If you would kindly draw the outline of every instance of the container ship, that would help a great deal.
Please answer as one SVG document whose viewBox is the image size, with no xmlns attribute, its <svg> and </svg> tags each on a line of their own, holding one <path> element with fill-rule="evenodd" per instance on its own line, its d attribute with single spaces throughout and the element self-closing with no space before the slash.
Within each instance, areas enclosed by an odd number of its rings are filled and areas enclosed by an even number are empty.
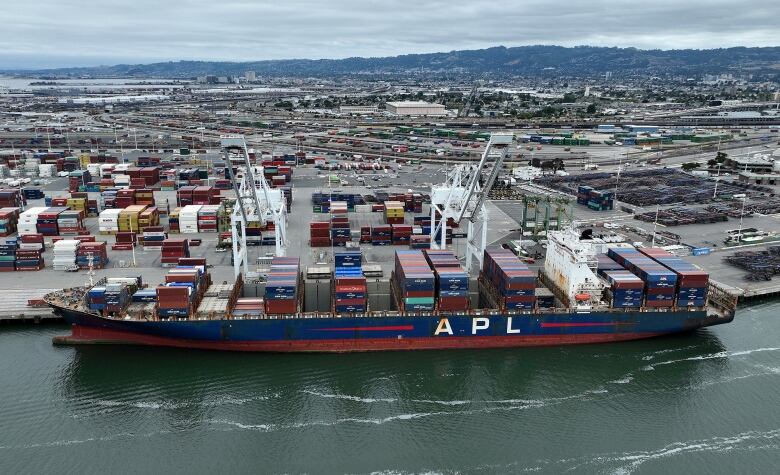
<svg viewBox="0 0 780 475">
<path fill-rule="evenodd" d="M 478 277 L 467 274 L 454 254 L 446 250 L 396 250 L 394 268 L 389 279 L 374 278 L 363 263 L 359 248 L 334 251 L 334 268 L 303 272 L 298 257 L 275 257 L 257 282 L 244 281 L 241 275 L 233 282 L 213 283 L 204 259 L 184 258 L 165 277 L 165 282 L 151 286 L 138 277 L 100 279 L 95 285 L 62 290 L 46 295 L 45 301 L 72 326 L 72 335 L 55 337 L 54 344 L 131 344 L 217 350 L 273 352 L 334 352 L 516 347 L 613 342 L 667 335 L 730 322 L 734 317 L 737 299 L 698 268 L 660 248 L 641 248 L 611 243 L 571 229 L 550 233 L 543 267 L 534 271 L 507 248 L 486 249 Z"/>
</svg>

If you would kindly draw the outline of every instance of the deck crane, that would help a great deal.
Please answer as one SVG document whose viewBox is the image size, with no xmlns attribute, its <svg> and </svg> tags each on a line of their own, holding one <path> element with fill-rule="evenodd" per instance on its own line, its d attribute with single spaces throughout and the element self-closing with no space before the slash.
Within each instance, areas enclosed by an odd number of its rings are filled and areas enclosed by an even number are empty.
<svg viewBox="0 0 780 475">
<path fill-rule="evenodd" d="M 470 273 L 474 257 L 481 264 L 486 243 L 488 215 L 484 202 L 510 151 L 513 140 L 513 134 L 492 134 L 478 164 L 458 165 L 449 173 L 444 184 L 432 186 L 431 197 L 431 248 L 436 249 L 446 249 L 447 220 L 452 218 L 454 222 L 459 224 L 465 219 L 467 223 L 466 254 L 465 270 Z M 488 170 L 488 162 L 492 162 L 492 168 Z M 487 171 L 487 176 L 483 178 L 483 171 Z"/>
<path fill-rule="evenodd" d="M 229 171 L 230 179 L 237 199 L 231 217 L 231 225 L 234 274 L 238 276 L 243 267 L 244 274 L 248 273 L 246 230 L 248 223 L 257 222 L 264 228 L 272 221 L 275 231 L 275 256 L 285 256 L 287 247 L 286 230 L 287 209 L 284 196 L 281 190 L 270 187 L 264 177 L 262 168 L 251 164 L 244 135 L 222 135 L 221 145 Z M 239 177 L 233 170 L 234 164 L 242 171 Z"/>
</svg>

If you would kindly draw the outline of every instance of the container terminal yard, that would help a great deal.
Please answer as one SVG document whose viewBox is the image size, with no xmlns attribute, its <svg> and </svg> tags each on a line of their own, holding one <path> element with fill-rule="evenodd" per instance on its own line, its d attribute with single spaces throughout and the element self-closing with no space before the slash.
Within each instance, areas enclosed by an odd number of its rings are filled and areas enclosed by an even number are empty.
<svg viewBox="0 0 780 475">
<path fill-rule="evenodd" d="M 165 280 L 178 258 L 205 259 L 212 282 L 231 282 L 243 265 L 243 299 L 262 298 L 274 255 L 297 256 L 306 281 L 331 276 L 343 251 L 357 251 L 365 277 L 389 282 L 398 271 L 397 251 L 437 247 L 431 208 L 438 187 L 449 186 L 453 168 L 478 164 L 495 133 L 511 139 L 511 145 L 493 175 L 494 155 L 483 171 L 494 181 L 478 202 L 485 215 L 484 237 L 468 238 L 468 220 L 447 220 L 447 246 L 472 278 L 468 297 L 477 299 L 476 278 L 484 268 L 482 249 L 509 249 L 533 272 L 544 270 L 550 232 L 587 231 L 610 245 L 663 249 L 702 270 L 731 295 L 744 299 L 780 293 L 772 244 L 780 238 L 780 199 L 776 192 L 780 155 L 776 123 L 736 120 L 731 124 L 686 125 L 684 112 L 638 121 L 624 118 L 608 123 L 539 121 L 535 124 L 471 117 L 461 111 L 447 117 L 412 117 L 396 114 L 380 116 L 306 110 L 286 111 L 274 107 L 302 91 L 290 90 L 241 95 L 245 90 L 216 89 L 202 99 L 203 90 L 175 83 L 164 96 L 114 100 L 85 96 L 83 100 L 17 95 L 2 99 L 20 107 L 3 115 L 0 130 L 1 218 L 5 240 L 3 270 L 10 298 L 0 303 L 0 319 L 39 321 L 58 318 L 42 301 L 53 290 L 112 278 L 140 276 L 153 286 Z M 232 138 L 245 144 L 248 159 L 264 179 L 265 189 L 285 204 L 284 217 L 273 214 L 245 229 L 246 246 L 232 245 L 240 206 L 236 205 L 237 179 L 231 176 L 224 144 Z M 327 295 L 309 303 L 313 307 L 329 306 Z M 255 113 L 247 104 L 265 109 Z"/>
</svg>

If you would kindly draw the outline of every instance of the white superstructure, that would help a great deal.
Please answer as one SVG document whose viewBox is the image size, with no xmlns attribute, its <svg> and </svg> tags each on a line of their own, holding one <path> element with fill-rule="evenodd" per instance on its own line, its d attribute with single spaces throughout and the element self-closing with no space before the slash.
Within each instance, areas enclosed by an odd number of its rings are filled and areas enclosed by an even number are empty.
<svg viewBox="0 0 780 475">
<path fill-rule="evenodd" d="M 550 231 L 547 237 L 548 241 L 544 267 L 544 272 L 550 282 L 558 288 L 568 300 L 569 304 L 573 307 L 577 302 L 580 307 L 594 305 L 600 301 L 605 284 L 596 274 L 596 268 L 597 264 L 596 255 L 607 251 L 607 243 L 598 238 L 581 240 L 579 232 L 573 227 L 560 231 Z M 588 298 L 583 297 L 587 294 Z"/>
</svg>

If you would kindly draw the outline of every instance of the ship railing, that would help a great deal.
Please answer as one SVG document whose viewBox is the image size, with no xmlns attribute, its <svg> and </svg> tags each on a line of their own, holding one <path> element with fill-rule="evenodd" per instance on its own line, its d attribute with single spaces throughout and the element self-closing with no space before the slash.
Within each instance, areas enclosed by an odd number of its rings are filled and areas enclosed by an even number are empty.
<svg viewBox="0 0 780 475">
<path fill-rule="evenodd" d="M 710 280 L 708 284 L 707 301 L 709 307 L 723 314 L 724 317 L 733 317 L 736 311 L 738 300 L 740 295 L 738 291 L 714 280 Z"/>
</svg>

